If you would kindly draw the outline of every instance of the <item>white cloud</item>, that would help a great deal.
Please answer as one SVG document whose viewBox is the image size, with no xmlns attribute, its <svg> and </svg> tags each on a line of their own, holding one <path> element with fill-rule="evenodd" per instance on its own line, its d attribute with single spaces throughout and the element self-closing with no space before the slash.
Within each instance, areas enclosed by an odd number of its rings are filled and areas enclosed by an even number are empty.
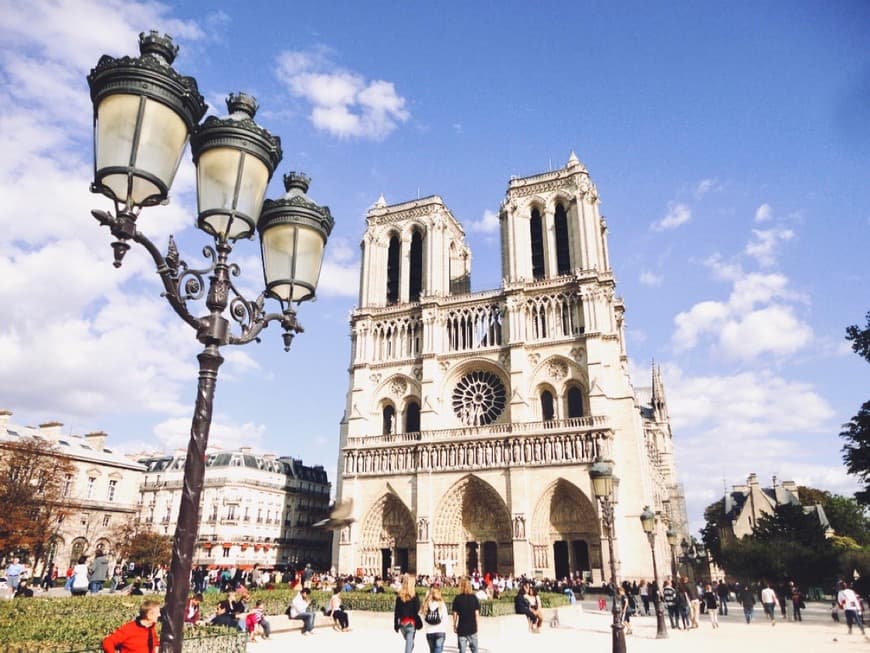
<svg viewBox="0 0 870 653">
<path fill-rule="evenodd" d="M 278 57 L 276 74 L 280 81 L 285 84 L 292 95 L 310 104 L 310 120 L 316 128 L 340 137 L 352 137 L 382 140 L 410 117 L 406 107 L 406 100 L 397 93 L 393 83 L 383 80 L 368 80 L 360 74 L 342 69 L 331 62 L 329 49 L 322 48 L 312 51 L 286 51 Z"/>
<path fill-rule="evenodd" d="M 750 359 L 766 353 L 782 356 L 794 353 L 808 345 L 812 339 L 813 333 L 810 327 L 796 318 L 790 306 L 774 305 L 749 313 L 739 320 L 730 320 L 722 326 L 719 336 L 720 344 L 729 356 L 740 359 Z"/>
<path fill-rule="evenodd" d="M 756 259 L 762 267 L 770 267 L 776 263 L 778 251 L 778 247 L 780 243 L 791 240 L 795 234 L 791 229 L 777 227 L 767 230 L 752 230 L 753 238 L 746 246 L 744 252 L 748 255 Z"/>
<path fill-rule="evenodd" d="M 485 210 L 483 215 L 480 220 L 470 222 L 466 224 L 467 230 L 471 233 L 476 233 L 493 234 L 498 232 L 500 228 L 499 214 L 490 210 Z"/>
<path fill-rule="evenodd" d="M 757 208 L 755 212 L 755 222 L 762 222 L 770 220 L 772 217 L 772 209 L 770 205 L 766 203 L 764 203 Z"/>
<path fill-rule="evenodd" d="M 668 206 L 668 212 L 662 219 L 652 224 L 650 228 L 654 231 L 661 231 L 676 228 L 690 221 L 692 216 L 691 210 L 686 204 L 680 203 L 670 202 Z"/>
<path fill-rule="evenodd" d="M 660 286 L 663 280 L 662 276 L 649 271 L 642 271 L 639 276 L 639 282 L 644 285 L 651 286 Z"/>
<path fill-rule="evenodd" d="M 346 239 L 335 238 L 328 242 L 317 290 L 318 296 L 349 297 L 354 297 L 358 296 L 359 276 L 359 262 L 356 257 L 355 250 Z"/>
<path fill-rule="evenodd" d="M 708 193 L 721 190 L 722 186 L 715 178 L 706 178 L 699 181 L 696 185 L 694 192 L 696 198 L 700 199 Z"/>
<path fill-rule="evenodd" d="M 262 425 L 248 422 L 238 424 L 219 414 L 214 416 L 210 428 L 208 443 L 209 448 L 216 448 L 234 450 L 241 446 L 248 446 L 258 453 L 271 453 L 263 451 L 263 440 L 266 428 Z M 170 452 L 179 449 L 186 451 L 190 436 L 191 418 L 187 416 L 168 419 L 154 426 L 154 434 L 159 444 L 158 448 L 163 451 Z"/>
</svg>

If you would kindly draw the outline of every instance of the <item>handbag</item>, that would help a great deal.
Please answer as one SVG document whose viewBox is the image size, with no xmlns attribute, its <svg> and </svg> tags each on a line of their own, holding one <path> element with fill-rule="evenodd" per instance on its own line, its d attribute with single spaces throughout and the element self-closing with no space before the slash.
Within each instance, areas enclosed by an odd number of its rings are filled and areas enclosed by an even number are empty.
<svg viewBox="0 0 870 653">
<path fill-rule="evenodd" d="M 419 630 L 423 628 L 423 622 L 419 614 L 415 614 L 415 626 L 416 630 Z"/>
</svg>

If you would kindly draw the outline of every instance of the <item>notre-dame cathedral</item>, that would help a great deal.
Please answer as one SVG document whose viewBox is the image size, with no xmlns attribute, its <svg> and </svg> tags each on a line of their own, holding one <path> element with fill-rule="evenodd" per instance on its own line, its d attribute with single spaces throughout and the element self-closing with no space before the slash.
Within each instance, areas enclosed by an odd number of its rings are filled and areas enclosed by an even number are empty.
<svg viewBox="0 0 870 653">
<path fill-rule="evenodd" d="M 651 388 L 635 388 L 629 377 L 621 298 L 617 296 L 598 193 L 585 167 L 573 153 L 564 168 L 527 177 L 511 178 L 499 214 L 503 287 L 479 292 L 470 292 L 470 254 L 461 224 L 437 195 L 389 206 L 382 198 L 367 212 L 362 248 L 359 306 L 351 314 L 351 354 L 346 411 L 342 421 L 337 476 L 337 500 L 353 499 L 353 523 L 337 532 L 333 544 L 333 564 L 340 573 L 384 574 L 397 568 L 421 574 L 465 574 L 473 571 L 560 577 L 579 572 L 596 584 L 609 577 L 608 545 L 588 471 L 597 458 L 611 461 L 619 479 L 614 532 L 619 577 L 652 578 L 651 548 L 638 517 L 646 505 L 659 515 L 656 548 L 659 569 L 666 575 L 672 557 L 664 534 L 669 527 L 686 534 L 684 499 L 677 481 L 668 413 L 660 371 L 653 365 Z"/>
</svg>

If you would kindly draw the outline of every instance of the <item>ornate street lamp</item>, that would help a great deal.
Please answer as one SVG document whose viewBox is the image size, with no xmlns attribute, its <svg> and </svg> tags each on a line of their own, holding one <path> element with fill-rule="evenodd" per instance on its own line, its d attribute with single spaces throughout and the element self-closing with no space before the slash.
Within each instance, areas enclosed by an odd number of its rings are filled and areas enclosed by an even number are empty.
<svg viewBox="0 0 870 653">
<path fill-rule="evenodd" d="M 654 601 L 657 623 L 657 630 L 656 637 L 659 639 L 668 638 L 661 596 L 661 588 L 656 561 L 655 546 L 655 539 L 656 535 L 655 531 L 657 519 L 655 513 L 646 505 L 640 516 L 642 527 L 647 536 L 650 546 L 653 565 L 653 571 L 655 586 Z"/>
<path fill-rule="evenodd" d="M 163 285 L 163 295 L 177 314 L 196 331 L 196 338 L 205 347 L 198 357 L 200 365 L 197 394 L 184 471 L 184 483 L 167 584 L 160 653 L 181 653 L 183 634 L 183 615 L 190 587 L 190 577 L 217 373 L 223 359 L 218 348 L 224 345 L 242 345 L 257 340 L 260 332 L 273 321 L 282 325 L 285 351 L 296 333 L 302 332 L 293 305 L 314 297 L 323 250 L 334 223 L 330 211 L 305 197 L 309 179 L 296 172 L 285 176 L 286 197 L 264 203 L 265 190 L 282 156 L 280 140 L 255 123 L 256 100 L 244 94 L 231 95 L 227 101 L 229 117 L 211 117 L 199 124 L 207 108 L 193 78 L 180 75 L 171 66 L 179 48 L 169 38 L 153 32 L 140 34 L 140 58 L 103 56 L 88 77 L 94 110 L 94 179 L 91 189 L 114 201 L 115 214 L 95 209 L 91 214 L 113 233 L 114 267 L 120 267 L 132 241 L 141 245 L 151 254 Z M 193 270 L 181 259 L 171 235 L 165 257 L 136 226 L 141 209 L 165 202 L 189 138 L 197 171 L 198 227 L 211 236 L 214 246 L 205 246 L 203 254 L 214 262 L 208 269 Z M 227 260 L 237 239 L 251 238 L 256 228 L 260 231 L 265 289 L 254 301 L 243 298 L 231 280 L 241 269 Z M 207 314 L 196 318 L 187 303 L 204 299 Z M 265 313 L 265 296 L 279 300 L 281 312 Z"/>
<path fill-rule="evenodd" d="M 599 459 L 589 469 L 594 494 L 600 505 L 602 522 L 607 534 L 610 570 L 613 586 L 612 623 L 612 653 L 626 653 L 626 645 L 624 629 L 620 616 L 620 609 L 617 604 L 619 583 L 617 578 L 616 565 L 613 542 L 615 496 L 618 485 L 618 479 L 612 475 L 612 463 Z"/>
</svg>

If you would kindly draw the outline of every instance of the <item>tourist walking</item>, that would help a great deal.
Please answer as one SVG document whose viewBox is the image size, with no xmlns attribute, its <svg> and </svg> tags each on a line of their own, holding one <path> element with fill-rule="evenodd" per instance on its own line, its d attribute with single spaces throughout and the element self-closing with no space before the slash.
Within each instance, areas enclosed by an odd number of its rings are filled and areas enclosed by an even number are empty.
<svg viewBox="0 0 870 653">
<path fill-rule="evenodd" d="M 679 627 L 678 617 L 677 592 L 671 584 L 671 580 L 665 580 L 662 592 L 664 605 L 667 611 L 672 629 L 678 629 Z"/>
<path fill-rule="evenodd" d="M 854 624 L 860 628 L 862 635 L 866 634 L 862 618 L 861 604 L 859 599 L 853 589 L 849 588 L 845 581 L 840 581 L 839 586 L 839 591 L 837 597 L 837 602 L 839 607 L 844 610 L 847 626 L 850 635 Z"/>
<path fill-rule="evenodd" d="M 754 615 L 754 606 L 756 602 L 755 592 L 750 585 L 744 585 L 740 591 L 739 597 L 743 610 L 745 619 L 747 624 L 750 624 Z"/>
<path fill-rule="evenodd" d="M 472 653 L 478 653 L 478 625 L 480 609 L 480 603 L 474 593 L 469 577 L 462 577 L 459 582 L 457 595 L 454 599 L 452 607 L 453 615 L 453 628 L 458 638 L 459 653 L 465 653 L 467 649 Z"/>
<path fill-rule="evenodd" d="M 795 622 L 802 620 L 801 610 L 805 607 L 803 595 L 797 584 L 791 583 L 791 593 L 790 600 L 791 598 L 793 618 Z"/>
<path fill-rule="evenodd" d="M 687 630 L 690 628 L 690 614 L 691 608 L 689 595 L 684 584 L 679 582 L 676 586 L 677 598 L 677 605 L 680 618 L 682 625 L 682 629 Z"/>
<path fill-rule="evenodd" d="M 632 628 L 630 620 L 633 611 L 630 605 L 631 603 L 631 597 L 624 587 L 620 586 L 618 590 L 618 602 L 620 619 L 624 626 L 625 634 L 630 636 L 632 633 Z"/>
<path fill-rule="evenodd" d="M 638 586 L 638 593 L 640 597 L 644 612 L 645 616 L 649 616 L 650 612 L 650 604 L 649 587 L 646 580 L 641 580 Z"/>
<path fill-rule="evenodd" d="M 719 610 L 719 598 L 717 593 L 713 591 L 712 586 L 708 583 L 705 587 L 702 599 L 709 617 L 713 629 L 717 629 L 719 626 L 718 620 Z"/>
<path fill-rule="evenodd" d="M 102 549 L 97 549 L 93 560 L 89 568 L 89 590 L 91 594 L 97 594 L 101 592 L 109 574 L 110 561 L 109 558 Z"/>
<path fill-rule="evenodd" d="M 448 616 L 447 606 L 443 599 L 442 592 L 439 586 L 433 585 L 429 590 L 421 606 L 421 614 L 424 624 L 427 642 L 430 653 L 442 653 L 446 636 L 446 627 Z"/>
<path fill-rule="evenodd" d="M 11 562 L 6 569 L 6 577 L 8 585 L 13 591 L 17 590 L 21 578 L 24 570 L 24 568 L 18 557 L 13 557 Z"/>
<path fill-rule="evenodd" d="M 720 580 L 716 588 L 716 591 L 719 598 L 719 615 L 728 616 L 728 601 L 730 590 L 729 585 L 724 580 Z"/>
<path fill-rule="evenodd" d="M 160 616 L 160 602 L 149 600 L 141 604 L 138 617 L 132 621 L 125 623 L 101 641 L 102 651 L 105 653 L 154 653 L 158 643 L 158 636 L 156 630 L 156 624 Z"/>
<path fill-rule="evenodd" d="M 394 608 L 394 631 L 402 636 L 405 642 L 404 652 L 409 653 L 413 652 L 416 630 L 423 627 L 422 620 L 419 615 L 420 609 L 420 603 L 415 591 L 415 576 L 406 573 L 403 577 L 398 591 Z"/>
<path fill-rule="evenodd" d="M 772 626 L 776 625 L 775 616 L 775 609 L 778 604 L 778 599 L 776 593 L 768 582 L 765 587 L 761 592 L 761 601 L 766 615 L 767 615 Z"/>
</svg>

